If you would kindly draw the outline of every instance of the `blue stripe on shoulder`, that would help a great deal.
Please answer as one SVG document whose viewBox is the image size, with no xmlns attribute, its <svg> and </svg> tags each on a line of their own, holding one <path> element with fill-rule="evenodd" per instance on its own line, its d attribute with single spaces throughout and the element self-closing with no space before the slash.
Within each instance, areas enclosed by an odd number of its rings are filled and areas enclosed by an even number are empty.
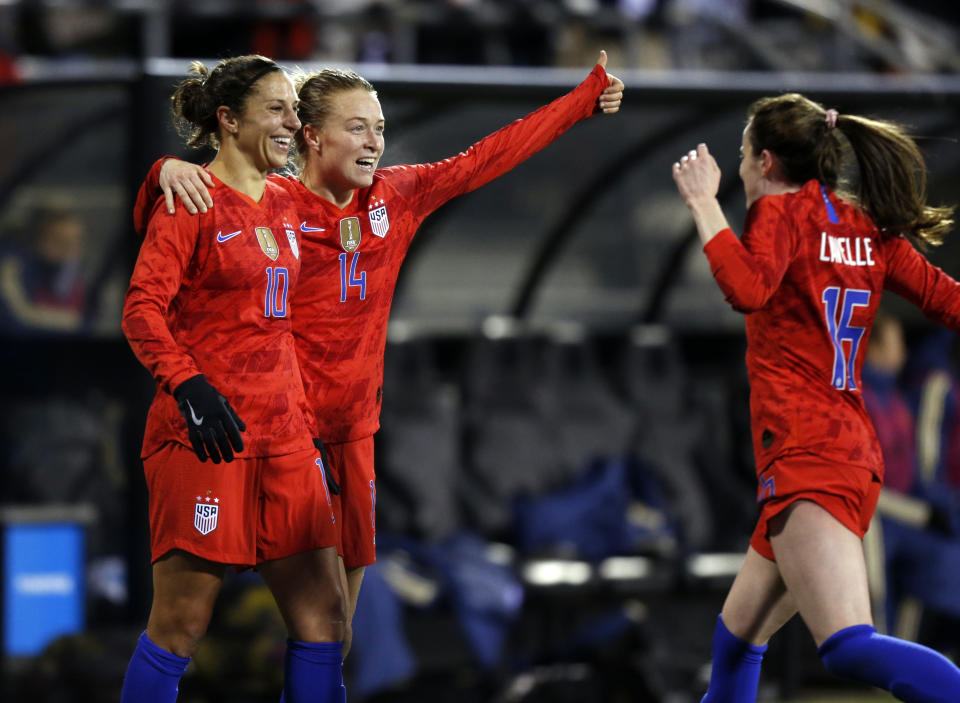
<svg viewBox="0 0 960 703">
<path fill-rule="evenodd" d="M 820 188 L 827 212 L 829 221 L 832 223 L 839 223 L 840 221 L 833 204 L 830 200 L 825 186 L 821 185 Z"/>
</svg>

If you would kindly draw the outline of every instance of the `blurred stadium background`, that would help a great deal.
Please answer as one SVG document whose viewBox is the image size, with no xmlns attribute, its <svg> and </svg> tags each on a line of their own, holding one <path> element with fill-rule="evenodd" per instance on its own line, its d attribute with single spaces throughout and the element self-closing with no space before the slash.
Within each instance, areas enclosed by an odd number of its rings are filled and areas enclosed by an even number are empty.
<svg viewBox="0 0 960 703">
<path fill-rule="evenodd" d="M 0 499 L 4 701 L 116 701 L 126 663 L 151 600 L 145 491 L 138 451 L 153 384 L 130 351 L 118 328 L 123 296 L 139 244 L 129 220 L 133 198 L 150 162 L 165 153 L 201 161 L 209 155 L 186 152 L 168 124 L 167 97 L 191 60 L 260 52 L 293 67 L 349 66 L 373 80 L 389 125 L 383 165 L 441 160 L 573 87 L 604 48 L 628 92 L 619 116 L 581 123 L 545 151 L 493 183 L 444 207 L 424 224 L 407 260 L 394 301 L 378 456 L 378 565 L 367 574 L 355 649 L 346 666 L 351 701 L 696 702 L 705 690 L 712 625 L 752 527 L 754 486 L 747 430 L 743 325 L 714 284 L 668 170 L 674 159 L 699 141 L 707 141 L 723 169 L 722 198 L 733 223 L 743 223 L 743 196 L 735 168 L 745 106 L 755 97 L 796 89 L 836 109 L 899 120 L 923 138 L 933 201 L 956 202 L 960 187 L 960 5 L 945 0 L 316 0 L 0 0 L 0 307 L 2 378 L 0 385 Z M 284 634 L 258 576 L 228 576 L 211 632 L 181 686 L 181 701 L 274 701 L 278 696 Z M 822 672 L 803 624 L 794 621 L 775 641 L 765 664 L 761 700 L 893 700 L 848 689 Z M 930 612 L 913 633 L 924 641 L 957 653 L 956 620 Z M 931 330 L 917 311 L 890 295 L 884 306 L 904 321 L 911 345 Z M 960 276 L 960 236 L 929 255 L 953 276 Z"/>
</svg>

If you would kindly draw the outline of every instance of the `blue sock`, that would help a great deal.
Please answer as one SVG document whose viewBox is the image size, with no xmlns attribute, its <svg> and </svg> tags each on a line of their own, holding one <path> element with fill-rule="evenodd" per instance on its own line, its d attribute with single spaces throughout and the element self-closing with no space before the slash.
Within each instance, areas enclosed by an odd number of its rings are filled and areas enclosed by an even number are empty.
<svg viewBox="0 0 960 703">
<path fill-rule="evenodd" d="M 178 693 L 178 684 L 190 660 L 176 655 L 161 648 L 151 641 L 145 631 L 140 636 L 135 650 L 128 665 L 122 688 L 121 703 L 175 703 Z"/>
<path fill-rule="evenodd" d="M 284 672 L 284 687 L 280 703 L 346 703 L 346 692 L 342 676 L 342 642 L 320 642 L 310 643 L 288 640 Z"/>
<path fill-rule="evenodd" d="M 856 625 L 838 631 L 824 642 L 818 652 L 824 665 L 831 673 L 863 682 L 887 690 L 899 699 L 908 703 L 955 703 L 960 695 L 960 669 L 938 652 L 918 644 L 878 634 L 871 625 Z"/>
<path fill-rule="evenodd" d="M 723 623 L 722 617 L 718 616 L 713 639 L 713 660 L 709 688 L 701 703 L 755 703 L 763 655 L 767 649 L 767 645 L 759 646 L 750 644 L 732 634 Z"/>
</svg>

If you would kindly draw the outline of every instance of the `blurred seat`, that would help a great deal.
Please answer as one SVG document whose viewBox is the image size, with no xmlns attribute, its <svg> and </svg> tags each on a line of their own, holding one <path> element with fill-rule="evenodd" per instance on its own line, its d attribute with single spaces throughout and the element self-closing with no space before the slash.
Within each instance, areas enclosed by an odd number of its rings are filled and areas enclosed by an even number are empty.
<svg viewBox="0 0 960 703">
<path fill-rule="evenodd" d="M 559 437 L 546 412 L 541 380 L 543 372 L 540 356 L 542 337 L 529 331 L 514 321 L 499 318 L 487 321 L 482 333 L 469 342 L 463 374 L 465 462 L 463 502 L 473 528 L 488 536 L 501 536 L 510 528 L 512 517 L 512 501 L 519 495 L 537 495 L 563 483 L 564 476 Z"/>
<path fill-rule="evenodd" d="M 443 381 L 437 369 L 434 349 L 430 338 L 405 331 L 401 334 L 392 326 L 386 350 L 381 420 L 382 428 L 376 436 L 378 501 L 378 528 L 431 540 L 442 538 L 457 530 L 461 522 L 457 496 L 460 473 L 460 403 L 457 389 Z"/>
</svg>

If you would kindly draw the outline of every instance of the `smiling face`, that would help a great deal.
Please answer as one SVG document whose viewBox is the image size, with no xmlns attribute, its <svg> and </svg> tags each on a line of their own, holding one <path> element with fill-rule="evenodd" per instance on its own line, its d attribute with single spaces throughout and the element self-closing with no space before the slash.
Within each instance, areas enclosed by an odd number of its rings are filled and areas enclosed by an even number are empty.
<svg viewBox="0 0 960 703">
<path fill-rule="evenodd" d="M 275 70 L 259 79 L 252 87 L 244 102 L 244 113 L 235 118 L 236 147 L 249 158 L 260 171 L 266 171 L 286 166 L 294 134 L 301 126 L 296 114 L 297 96 L 292 81 L 283 71 Z"/>
<path fill-rule="evenodd" d="M 322 125 L 307 125 L 303 130 L 308 149 L 305 183 L 312 191 L 330 200 L 342 208 L 349 204 L 356 189 L 370 186 L 384 148 L 384 117 L 376 95 L 363 88 L 341 91 L 332 97 L 332 111 Z"/>
</svg>

